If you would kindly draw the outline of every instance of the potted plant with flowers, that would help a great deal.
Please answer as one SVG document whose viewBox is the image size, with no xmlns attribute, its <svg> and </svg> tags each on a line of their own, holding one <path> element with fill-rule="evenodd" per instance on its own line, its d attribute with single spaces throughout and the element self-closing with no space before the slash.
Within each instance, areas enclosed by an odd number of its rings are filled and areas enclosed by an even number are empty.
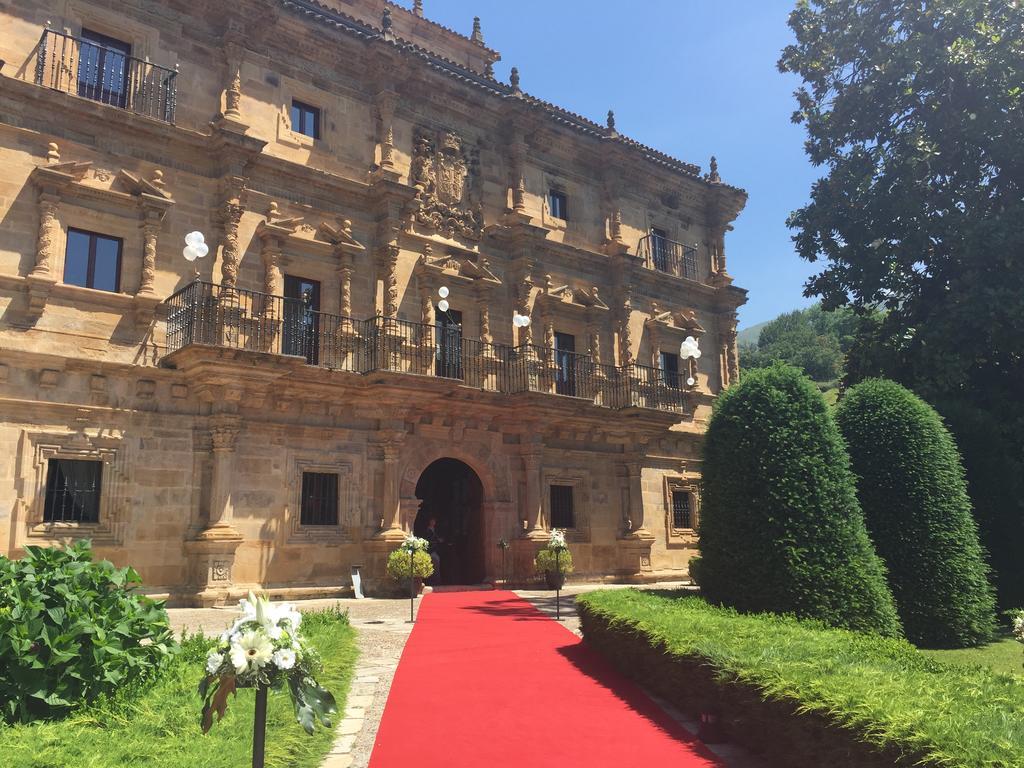
<svg viewBox="0 0 1024 768">
<path fill-rule="evenodd" d="M 204 734 L 212 727 L 214 713 L 219 721 L 226 712 L 228 695 L 242 688 L 256 688 L 253 757 L 253 766 L 261 768 L 263 764 L 267 695 L 269 689 L 287 688 L 293 704 L 297 722 L 311 735 L 317 721 L 329 728 L 338 709 L 333 695 L 317 683 L 315 677 L 321 670 L 321 661 L 316 651 L 307 644 L 300 631 L 302 615 L 288 603 L 275 604 L 250 592 L 248 598 L 240 601 L 242 616 L 222 634 L 216 647 L 208 653 L 204 676 L 199 685 L 199 693 L 203 700 L 201 723 Z"/>
<path fill-rule="evenodd" d="M 429 543 L 424 539 L 410 534 L 400 546 L 389 555 L 386 567 L 387 575 L 402 585 L 405 592 L 410 590 L 410 577 L 413 581 L 412 590 L 415 594 L 419 594 L 422 590 L 424 580 L 430 577 L 434 571 L 434 566 L 428 551 Z"/>
<path fill-rule="evenodd" d="M 543 573 L 548 589 L 560 590 L 564 584 L 566 575 L 573 571 L 573 562 L 571 554 L 567 546 L 564 531 L 553 529 L 546 547 L 539 551 L 535 559 L 535 566 L 538 572 Z"/>
</svg>

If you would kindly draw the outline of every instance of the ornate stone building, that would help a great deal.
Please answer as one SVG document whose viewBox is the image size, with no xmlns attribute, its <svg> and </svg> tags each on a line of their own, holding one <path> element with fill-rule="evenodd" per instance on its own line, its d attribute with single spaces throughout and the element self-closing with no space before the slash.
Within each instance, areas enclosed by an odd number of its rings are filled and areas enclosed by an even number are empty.
<svg viewBox="0 0 1024 768">
<path fill-rule="evenodd" d="M 492 75 L 499 54 L 485 45 L 478 22 L 467 38 L 426 19 L 420 1 L 411 10 L 380 0 L 137 0 L 8 0 L 0 4 L 0 553 L 17 556 L 26 546 L 89 537 L 101 556 L 138 567 L 149 589 L 181 603 L 214 603 L 256 587 L 291 596 L 334 593 L 348 585 L 351 566 L 360 566 L 371 587 L 381 584 L 384 559 L 408 531 L 438 519 L 443 582 L 532 579 L 532 556 L 554 527 L 566 527 L 578 576 L 629 580 L 683 576 L 695 548 L 701 435 L 715 394 L 737 376 L 735 312 L 745 297 L 726 271 L 724 235 L 745 203 L 745 192 L 721 182 L 713 159 L 708 174 L 617 133 L 611 112 L 603 126 L 527 94 L 514 68 L 508 85 Z M 202 231 L 210 255 L 190 263 L 183 256 L 184 237 Z M 701 358 L 679 358 L 680 343 L 689 335 L 700 341 Z"/>
</svg>

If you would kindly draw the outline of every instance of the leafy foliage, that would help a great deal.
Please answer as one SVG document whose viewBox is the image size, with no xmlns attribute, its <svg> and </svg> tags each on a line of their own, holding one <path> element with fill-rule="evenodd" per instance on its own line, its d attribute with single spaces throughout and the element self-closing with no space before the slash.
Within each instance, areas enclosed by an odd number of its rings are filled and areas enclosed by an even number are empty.
<svg viewBox="0 0 1024 768">
<path fill-rule="evenodd" d="M 931 0 L 926 3 L 903 0 L 811 0 L 800 2 L 789 21 L 797 41 L 784 50 L 779 67 L 803 77 L 794 120 L 807 126 L 807 154 L 828 173 L 813 185 L 810 202 L 789 218 L 800 257 L 826 265 L 806 286 L 807 295 L 821 296 L 826 310 L 848 304 L 859 310 L 882 305 L 887 312 L 861 331 L 848 356 L 852 380 L 885 374 L 933 400 L 939 395 L 973 402 L 997 417 L 1020 450 L 1024 442 L 1024 238 L 1024 72 L 1024 13 L 1018 0 Z"/>
<path fill-rule="evenodd" d="M 845 449 L 829 410 L 811 382 L 792 367 L 778 364 L 750 373 L 718 398 L 704 442 L 703 505 L 699 524 L 701 547 L 699 578 L 702 591 L 710 600 L 746 611 L 771 611 L 821 619 L 830 625 L 897 635 L 901 632 L 882 564 L 868 539 Z"/>
<path fill-rule="evenodd" d="M 873 378 L 850 389 L 838 404 L 836 418 L 849 447 L 853 469 L 858 477 L 858 494 L 871 537 L 888 570 L 888 578 L 907 638 L 918 644 L 959 647 L 978 644 L 991 638 L 996 624 L 994 598 L 966 487 L 963 470 L 955 444 L 937 412 L 910 391 L 895 382 Z"/>
<path fill-rule="evenodd" d="M 0 709 L 4 720 L 26 722 L 65 715 L 76 705 L 154 679 L 176 649 L 163 604 L 134 592 L 141 579 L 132 568 L 116 568 L 108 561 L 93 562 L 90 542 L 81 540 L 65 548 L 26 547 L 26 556 L 18 561 L 0 557 Z"/>
<path fill-rule="evenodd" d="M 834 382 L 842 376 L 844 356 L 852 343 L 859 319 L 851 310 L 825 312 L 818 303 L 806 309 L 785 313 L 766 324 L 761 330 L 756 344 L 743 345 L 740 358 L 743 369 L 765 368 L 778 361 L 798 367 L 815 382 Z"/>
<path fill-rule="evenodd" d="M 849 729 L 856 739 L 889 751 L 888 765 L 917 765 L 947 768 L 997 768 L 1024 765 L 1024 720 L 1012 714 L 1024 710 L 1024 689 L 1019 678 L 978 667 L 951 666 L 935 661 L 903 641 L 826 628 L 816 623 L 769 615 L 738 615 L 733 611 L 712 607 L 697 598 L 632 590 L 604 590 L 579 596 L 576 600 L 588 645 L 595 641 L 590 630 L 600 623 L 619 635 L 640 635 L 657 651 L 651 676 L 666 678 L 674 665 L 691 659 L 712 671 L 719 686 L 754 690 L 758 709 L 748 721 L 763 727 L 755 715 L 768 715 L 771 702 L 788 702 L 787 718 L 793 718 L 792 709 L 821 718 L 839 727 L 828 732 L 825 741 L 837 739 Z M 849 757 L 845 765 L 863 764 Z M 817 741 L 816 751 L 827 745 Z"/>
<path fill-rule="evenodd" d="M 573 559 L 569 549 L 561 550 L 557 557 L 558 562 L 556 566 L 556 551 L 548 548 L 544 548 L 538 551 L 535 560 L 535 565 L 536 569 L 539 573 L 552 572 L 556 572 L 556 568 L 560 568 L 562 574 L 571 574 L 574 569 Z"/>
<path fill-rule="evenodd" d="M 395 580 L 405 580 L 410 578 L 410 570 L 416 578 L 424 579 L 429 578 L 434 572 L 433 564 L 428 553 L 421 549 L 415 550 L 413 557 L 413 564 L 410 568 L 410 558 L 408 552 L 401 548 L 394 551 L 389 555 L 386 567 L 387 576 Z"/>
<path fill-rule="evenodd" d="M 192 634 L 181 641 L 182 651 L 174 656 L 156 681 L 137 690 L 124 690 L 77 709 L 60 722 L 46 721 L 0 728 L 0 763 L 6 768 L 50 768 L 70 766 L 101 768 L 201 766 L 205 768 L 249 768 L 251 761 L 255 689 L 240 689 L 220 724 L 204 736 L 195 713 L 198 668 L 216 645 L 216 639 Z M 311 737 L 295 725 L 294 708 L 289 693 L 271 691 L 268 702 L 266 765 L 294 768 L 319 768 L 336 736 L 335 731 L 319 727 Z M 339 707 L 343 708 L 357 656 L 355 633 L 343 611 L 304 612 L 302 626 L 308 640 L 323 659 L 324 669 L 319 681 L 338 696 Z"/>
</svg>

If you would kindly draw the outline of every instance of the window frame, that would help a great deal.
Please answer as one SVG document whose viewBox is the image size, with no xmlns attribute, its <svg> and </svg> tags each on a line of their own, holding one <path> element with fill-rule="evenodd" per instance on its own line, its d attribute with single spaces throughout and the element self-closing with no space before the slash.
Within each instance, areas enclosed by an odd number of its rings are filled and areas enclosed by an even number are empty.
<svg viewBox="0 0 1024 768">
<path fill-rule="evenodd" d="M 550 187 L 548 192 L 547 201 L 549 211 L 552 217 L 567 222 L 569 221 L 568 212 L 568 195 L 564 190 L 556 187 Z"/>
<path fill-rule="evenodd" d="M 121 285 L 123 266 L 124 240 L 122 238 L 76 227 L 68 227 L 66 237 L 62 281 L 66 285 L 72 285 L 115 294 L 121 293 Z M 117 243 L 117 249 L 114 287 L 110 289 L 105 287 L 97 288 L 95 284 L 96 256 L 97 242 L 100 238 Z M 86 255 L 86 275 L 85 284 L 67 281 L 69 258 L 71 251 L 72 233 L 88 236 L 88 245 Z"/>
<path fill-rule="evenodd" d="M 548 486 L 549 517 L 549 529 L 572 530 L 577 530 L 578 522 L 575 499 L 575 484 L 560 482 L 553 482 Z M 555 519 L 556 510 L 555 497 L 555 489 L 567 491 L 568 507 L 568 512 L 571 518 L 571 525 L 557 525 Z"/>
<path fill-rule="evenodd" d="M 681 488 L 675 488 L 670 491 L 670 496 L 672 504 L 671 514 L 672 516 L 672 527 L 676 530 L 695 530 L 694 520 L 693 499 L 691 491 Z M 685 500 L 685 510 L 678 510 L 676 504 L 678 496 Z M 680 524 L 680 516 L 685 516 L 683 522 L 688 524 Z"/>
<path fill-rule="evenodd" d="M 300 500 L 299 525 L 305 528 L 323 528 L 338 527 L 340 518 L 341 477 L 339 472 L 304 469 L 301 474 L 299 496 Z M 311 509 L 307 511 L 307 501 L 314 497 L 313 493 L 307 493 L 307 478 L 318 478 L 319 482 L 324 482 L 329 478 L 328 487 L 315 496 L 321 503 L 329 502 L 327 511 L 321 509 L 315 511 Z M 330 513 L 333 505 L 333 520 Z"/>
<path fill-rule="evenodd" d="M 101 522 L 100 517 L 103 487 L 103 461 L 99 459 L 59 457 L 48 457 L 44 490 L 42 522 L 47 525 L 60 524 L 97 525 Z M 68 471 L 64 471 L 64 486 L 59 489 L 60 497 L 60 516 L 54 514 L 58 504 L 56 496 L 58 492 L 57 485 L 60 481 L 58 471 L 63 464 L 91 465 L 94 472 L 91 489 L 78 488 L 69 490 L 67 486 Z M 74 513 L 77 508 L 86 506 L 74 497 L 85 492 L 92 494 L 88 503 L 90 515 L 86 518 L 85 509 L 81 509 L 76 517 Z M 71 515 L 66 514 L 70 498 Z"/>
<path fill-rule="evenodd" d="M 700 517 L 700 495 L 699 480 L 695 478 L 676 475 L 665 475 L 664 480 L 664 502 L 666 530 L 670 544 L 689 546 L 697 543 Z M 674 511 L 674 493 L 683 493 L 687 495 L 689 502 L 690 521 L 691 527 L 687 528 L 676 527 Z"/>
<path fill-rule="evenodd" d="M 682 361 L 677 353 L 663 350 L 659 350 L 659 369 L 662 374 L 662 379 L 665 386 L 675 389 L 680 388 L 680 365 Z M 667 360 L 673 360 L 675 364 L 674 370 L 670 370 L 666 365 Z"/>
<path fill-rule="evenodd" d="M 322 109 L 299 99 L 293 97 L 291 103 L 289 114 L 291 129 L 294 133 L 308 137 L 315 141 L 321 139 L 322 125 Z M 308 116 L 312 116 L 312 133 L 305 131 Z M 296 123 L 296 112 L 300 120 Z"/>
</svg>

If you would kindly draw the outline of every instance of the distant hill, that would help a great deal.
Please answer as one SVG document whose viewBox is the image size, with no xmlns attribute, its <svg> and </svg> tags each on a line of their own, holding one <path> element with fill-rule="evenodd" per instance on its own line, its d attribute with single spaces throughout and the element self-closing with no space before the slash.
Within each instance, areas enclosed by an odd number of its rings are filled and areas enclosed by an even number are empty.
<svg viewBox="0 0 1024 768">
<path fill-rule="evenodd" d="M 771 322 L 770 319 L 738 331 L 737 337 L 739 345 L 756 345 L 760 336 L 761 330 Z"/>
</svg>

